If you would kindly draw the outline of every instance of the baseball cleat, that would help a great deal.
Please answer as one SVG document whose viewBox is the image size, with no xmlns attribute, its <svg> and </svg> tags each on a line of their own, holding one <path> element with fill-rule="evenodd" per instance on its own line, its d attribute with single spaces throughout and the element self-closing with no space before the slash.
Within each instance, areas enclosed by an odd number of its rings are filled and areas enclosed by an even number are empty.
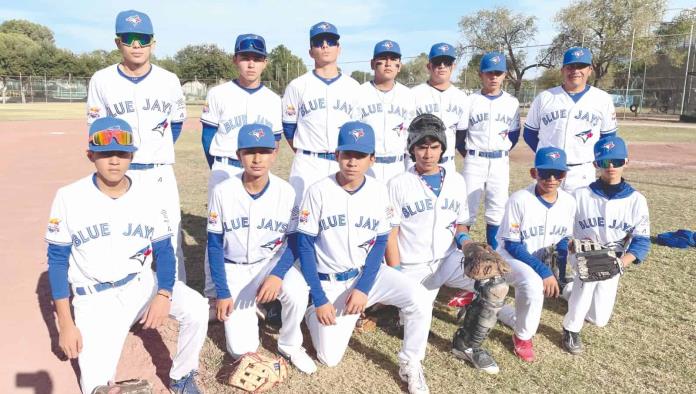
<svg viewBox="0 0 696 394">
<path fill-rule="evenodd" d="M 278 348 L 279 354 L 294 365 L 298 370 L 306 374 L 311 374 L 317 371 L 316 365 L 314 362 L 306 352 L 304 348 L 300 347 L 296 351 L 286 352 Z"/>
<path fill-rule="evenodd" d="M 581 339 L 579 333 L 568 331 L 564 327 L 562 337 L 562 345 L 564 349 L 568 352 L 573 355 L 580 355 L 583 351 L 583 347 Z"/>
<path fill-rule="evenodd" d="M 514 353 L 522 360 L 526 362 L 533 362 L 535 359 L 535 355 L 533 347 L 532 339 L 527 340 L 523 340 L 518 338 L 514 333 L 513 335 Z"/>
<path fill-rule="evenodd" d="M 469 348 L 462 350 L 455 348 L 452 349 L 452 353 L 458 358 L 472 363 L 475 368 L 483 371 L 489 374 L 499 374 L 499 368 L 497 364 L 490 354 L 485 349 L 479 348 Z"/>
<path fill-rule="evenodd" d="M 404 361 L 400 361 L 399 375 L 401 380 L 408 383 L 408 390 L 410 394 L 429 394 L 429 389 L 426 383 L 423 369 L 420 363 L 416 361 L 411 363 Z"/>
</svg>

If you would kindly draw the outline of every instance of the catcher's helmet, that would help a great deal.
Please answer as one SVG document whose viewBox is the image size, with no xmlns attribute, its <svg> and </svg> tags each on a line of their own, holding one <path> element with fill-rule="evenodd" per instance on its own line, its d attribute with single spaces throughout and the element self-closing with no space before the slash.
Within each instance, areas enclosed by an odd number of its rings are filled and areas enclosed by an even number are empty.
<svg viewBox="0 0 696 394">
<path fill-rule="evenodd" d="M 408 129 L 408 137 L 407 142 L 408 152 L 411 153 L 413 146 L 426 137 L 431 137 L 437 140 L 441 143 L 443 153 L 447 148 L 447 141 L 445 132 L 446 128 L 441 119 L 433 114 L 426 113 L 418 116 L 413 119 Z"/>
</svg>

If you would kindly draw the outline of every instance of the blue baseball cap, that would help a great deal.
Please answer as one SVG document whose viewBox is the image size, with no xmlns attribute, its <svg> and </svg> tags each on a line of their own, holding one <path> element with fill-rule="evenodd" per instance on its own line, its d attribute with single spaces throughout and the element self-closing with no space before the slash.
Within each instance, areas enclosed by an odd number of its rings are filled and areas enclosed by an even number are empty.
<svg viewBox="0 0 696 394">
<path fill-rule="evenodd" d="M 429 60 L 438 57 L 449 57 L 456 60 L 456 54 L 455 47 L 448 43 L 440 42 L 442 43 L 437 43 L 432 46 L 429 55 Z"/>
<path fill-rule="evenodd" d="M 567 158 L 566 153 L 562 149 L 554 147 L 545 147 L 538 150 L 535 156 L 534 167 L 538 169 L 549 169 L 563 171 L 567 171 Z"/>
<path fill-rule="evenodd" d="M 498 71 L 507 72 L 506 59 L 505 55 L 500 52 L 494 51 L 492 52 L 488 52 L 483 55 L 480 62 L 480 72 L 489 72 Z"/>
<path fill-rule="evenodd" d="M 115 23 L 115 32 L 117 35 L 123 33 L 138 33 L 150 35 L 154 35 L 152 23 L 148 15 L 142 12 L 134 10 L 125 10 L 127 11 L 122 11 L 117 15 Z"/>
<path fill-rule="evenodd" d="M 623 139 L 617 136 L 610 136 L 601 139 L 594 144 L 594 151 L 595 161 L 598 161 L 608 159 L 624 159 L 628 158 L 628 153 L 626 145 Z"/>
<path fill-rule="evenodd" d="M 134 152 L 138 149 L 132 143 L 132 127 L 124 120 L 112 117 L 104 117 L 96 120 L 92 123 L 89 129 L 89 137 L 88 150 L 95 152 L 113 151 Z M 123 131 L 131 133 L 131 143 L 126 145 L 117 143 L 115 138 L 111 137 L 109 143 L 105 145 L 95 145 L 93 142 L 92 137 L 95 133 L 102 132 L 111 132 L 113 131 Z"/>
<path fill-rule="evenodd" d="M 401 55 L 402 57 L 399 44 L 397 42 L 390 40 L 384 40 L 377 43 L 374 48 L 373 57 L 374 59 L 380 55 L 387 54 L 392 54 L 398 56 L 400 59 Z"/>
<path fill-rule="evenodd" d="M 375 151 L 375 136 L 374 131 L 371 126 L 365 123 L 357 121 L 351 121 L 342 125 L 339 131 L 337 151 L 354 151 L 369 154 L 373 154 Z"/>
<path fill-rule="evenodd" d="M 326 22 L 320 22 L 310 27 L 310 40 L 315 37 L 321 35 L 331 35 L 337 37 L 335 38 L 340 38 L 337 29 L 333 24 Z"/>
<path fill-rule="evenodd" d="M 574 64 L 585 64 L 592 65 L 592 54 L 588 48 L 580 47 L 571 47 L 564 53 L 563 60 L 563 65 Z"/>
<path fill-rule="evenodd" d="M 241 127 L 238 134 L 238 149 L 261 148 L 266 148 L 275 149 L 276 147 L 275 138 L 271 128 L 262 124 L 255 123 L 251 124 L 248 124 Z"/>
<path fill-rule="evenodd" d="M 254 53 L 266 57 L 267 55 L 266 49 L 266 45 L 265 41 L 263 37 L 255 34 L 242 34 L 237 37 L 235 45 L 235 54 L 246 53 Z"/>
</svg>

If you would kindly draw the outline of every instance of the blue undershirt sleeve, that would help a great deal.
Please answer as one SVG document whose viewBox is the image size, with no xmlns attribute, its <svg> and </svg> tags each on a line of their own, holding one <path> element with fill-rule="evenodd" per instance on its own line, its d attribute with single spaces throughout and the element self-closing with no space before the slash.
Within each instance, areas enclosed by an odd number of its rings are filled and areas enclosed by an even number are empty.
<svg viewBox="0 0 696 394">
<path fill-rule="evenodd" d="M 297 127 L 297 123 L 289 123 L 283 122 L 282 124 L 283 128 L 283 132 L 287 140 L 293 140 Z"/>
<path fill-rule="evenodd" d="M 271 274 L 283 279 L 286 273 L 292 266 L 297 257 L 297 237 L 296 233 L 288 234 L 287 241 L 287 246 L 283 254 L 274 267 L 270 273 Z"/>
<path fill-rule="evenodd" d="M 545 279 L 553 275 L 552 271 L 540 260 L 529 253 L 525 245 L 521 242 L 517 242 L 505 240 L 505 250 L 514 258 L 528 265 L 543 279 Z"/>
<path fill-rule="evenodd" d="M 363 272 L 356 285 L 355 288 L 367 295 L 373 286 L 375 279 L 383 260 L 388 238 L 388 234 L 380 235 L 376 238 L 375 243 L 370 251 L 367 255 Z"/>
<path fill-rule="evenodd" d="M 274 134 L 274 138 L 276 142 L 281 140 L 283 135 L 283 133 L 276 133 L 278 134 Z"/>
<path fill-rule="evenodd" d="M 68 277 L 69 258 L 71 251 L 71 245 L 64 245 L 48 244 L 48 250 L 47 254 L 48 258 L 48 277 L 53 299 L 56 300 L 67 298 L 70 296 Z"/>
<path fill-rule="evenodd" d="M 513 130 L 508 133 L 508 137 L 512 144 L 510 150 L 512 150 L 517 143 L 519 139 L 520 134 L 520 130 Z"/>
<path fill-rule="evenodd" d="M 207 234 L 207 241 L 208 261 L 212 280 L 213 280 L 216 290 L 217 298 L 222 299 L 226 299 L 232 297 L 228 287 L 224 264 L 223 247 L 224 235 L 208 231 Z"/>
<path fill-rule="evenodd" d="M 157 265 L 156 273 L 158 284 L 158 288 L 166 290 L 171 293 L 174 285 L 176 272 L 176 261 L 170 236 L 166 238 L 152 243 L 153 253 L 153 257 Z"/>
<path fill-rule="evenodd" d="M 299 256 L 301 268 L 304 277 L 310 288 L 310 293 L 315 307 L 323 306 L 329 302 L 321 285 L 317 269 L 316 253 L 314 246 L 316 237 L 302 233 L 297 233 L 297 249 Z"/>
<path fill-rule="evenodd" d="M 539 141 L 538 134 L 538 130 L 534 130 L 526 126 L 525 125 L 523 132 L 523 137 L 528 146 L 535 152 L 536 152 Z"/>
<path fill-rule="evenodd" d="M 202 128 L 201 139 L 203 150 L 210 168 L 212 168 L 213 160 L 213 156 L 209 152 L 210 148 L 213 138 L 217 131 L 217 127 L 207 124 L 202 122 Z"/>
<path fill-rule="evenodd" d="M 651 244 L 649 237 L 641 236 L 635 236 L 632 241 L 627 251 L 635 256 L 636 258 L 635 264 L 639 264 L 643 262 L 646 258 L 648 254 Z"/>
<path fill-rule="evenodd" d="M 181 133 L 183 126 L 183 122 L 172 122 L 171 125 L 171 129 L 173 138 L 173 142 L 176 143 Z"/>
<path fill-rule="evenodd" d="M 467 130 L 457 130 L 456 132 L 455 147 L 458 152 L 463 156 L 467 155 L 466 154 L 466 138 Z"/>
</svg>

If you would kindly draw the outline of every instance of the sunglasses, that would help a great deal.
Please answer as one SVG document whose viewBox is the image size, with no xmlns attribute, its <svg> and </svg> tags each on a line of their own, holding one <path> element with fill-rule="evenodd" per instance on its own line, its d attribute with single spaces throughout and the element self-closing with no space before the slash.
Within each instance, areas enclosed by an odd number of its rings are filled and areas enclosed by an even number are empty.
<svg viewBox="0 0 696 394">
<path fill-rule="evenodd" d="M 537 169 L 538 177 L 545 180 L 550 179 L 552 175 L 555 179 L 559 180 L 565 178 L 566 174 L 566 171 L 551 169 Z"/>
<path fill-rule="evenodd" d="M 324 42 L 325 42 L 327 46 L 331 47 L 338 46 L 338 40 L 337 38 L 329 37 L 317 37 L 319 38 L 315 38 L 311 39 L 311 43 L 312 47 L 317 48 L 319 48 L 323 46 Z"/>
<path fill-rule="evenodd" d="M 236 48 L 235 47 L 235 52 L 241 52 L 253 50 L 263 52 L 265 53 L 266 49 L 264 42 L 258 39 L 245 39 L 240 41 Z"/>
<path fill-rule="evenodd" d="M 138 33 L 122 33 L 117 36 L 119 40 L 124 46 L 131 47 L 135 41 L 138 41 L 141 47 L 146 47 L 152 45 L 154 42 L 154 36 L 146 34 Z"/>
<path fill-rule="evenodd" d="M 433 67 L 440 67 L 438 66 L 451 67 L 454 63 L 454 59 L 452 59 L 448 57 L 443 57 L 441 58 L 435 58 L 430 61 Z"/>
<path fill-rule="evenodd" d="M 570 70 L 581 70 L 586 68 L 590 66 L 589 64 L 579 63 L 571 63 L 573 64 L 568 64 L 563 67 L 565 67 Z"/>
<path fill-rule="evenodd" d="M 606 169 L 610 168 L 610 164 L 614 168 L 619 168 L 624 166 L 627 160 L 623 159 L 603 159 L 605 160 L 600 160 L 595 162 L 599 168 Z"/>
<path fill-rule="evenodd" d="M 115 140 L 117 144 L 122 145 L 133 145 L 133 137 L 131 132 L 121 130 L 117 129 L 108 129 L 102 130 L 96 132 L 90 136 L 90 141 L 93 145 L 98 146 L 105 146 L 110 144 L 112 140 Z"/>
</svg>

